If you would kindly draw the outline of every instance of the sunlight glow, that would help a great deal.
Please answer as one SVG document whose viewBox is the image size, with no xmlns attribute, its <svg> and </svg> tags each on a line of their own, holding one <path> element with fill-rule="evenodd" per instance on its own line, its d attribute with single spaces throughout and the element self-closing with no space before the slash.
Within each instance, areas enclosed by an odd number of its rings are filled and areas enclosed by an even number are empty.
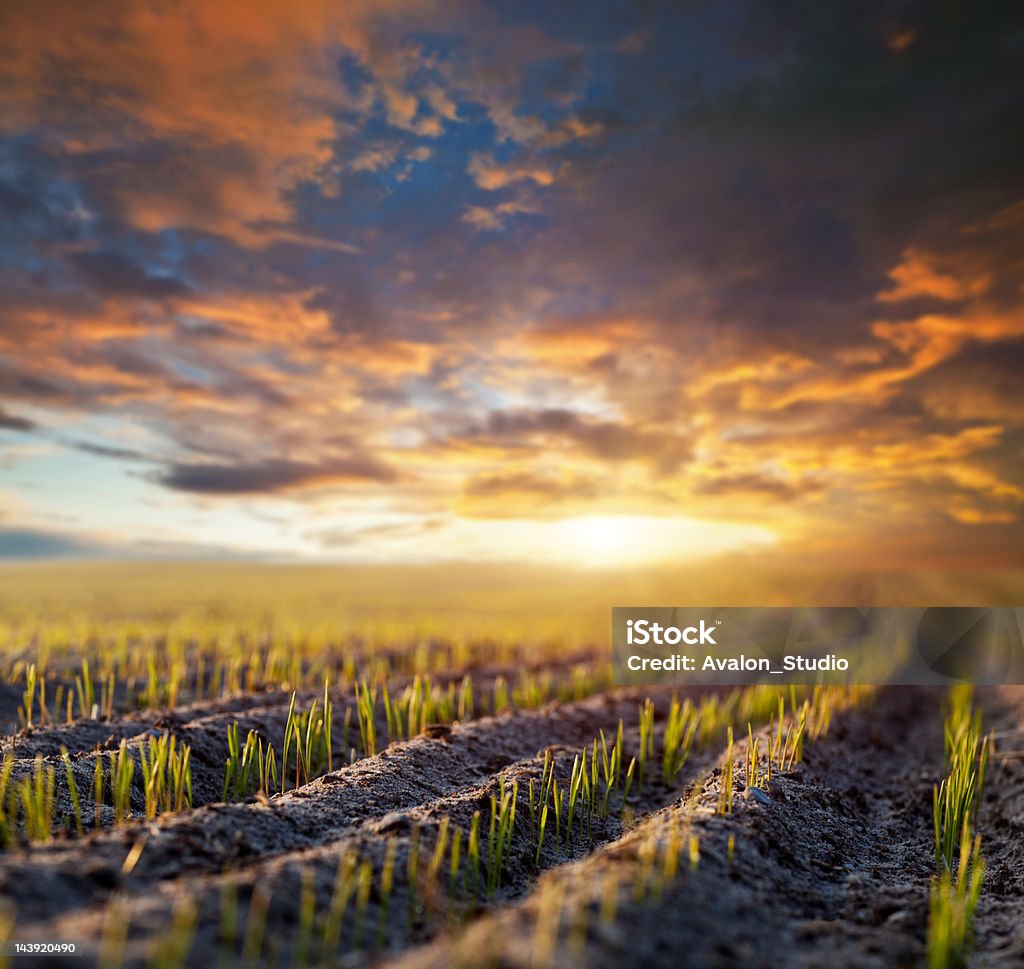
<svg viewBox="0 0 1024 969">
<path fill-rule="evenodd" d="M 561 554 L 578 566 L 603 567 L 697 558 L 755 546 L 774 544 L 775 538 L 770 531 L 758 526 L 707 521 L 680 517 L 675 518 L 621 515 L 575 517 L 553 524 L 552 529 L 560 540 Z"/>
</svg>

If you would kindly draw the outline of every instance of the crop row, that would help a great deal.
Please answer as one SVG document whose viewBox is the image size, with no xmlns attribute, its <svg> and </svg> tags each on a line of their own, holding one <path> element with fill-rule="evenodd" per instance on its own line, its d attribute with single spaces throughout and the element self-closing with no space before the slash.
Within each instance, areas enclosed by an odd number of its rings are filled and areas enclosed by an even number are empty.
<svg viewBox="0 0 1024 969">
<path fill-rule="evenodd" d="M 972 688 L 964 686 L 951 689 L 949 710 L 944 723 L 945 749 L 948 772 L 933 791 L 933 811 L 936 875 L 930 889 L 928 937 L 929 969 L 959 969 L 967 965 L 974 940 L 974 924 L 980 899 L 985 867 L 981 854 L 981 836 L 975 833 L 978 809 L 992 742 L 991 736 L 982 736 L 981 711 L 972 707 Z"/>
</svg>

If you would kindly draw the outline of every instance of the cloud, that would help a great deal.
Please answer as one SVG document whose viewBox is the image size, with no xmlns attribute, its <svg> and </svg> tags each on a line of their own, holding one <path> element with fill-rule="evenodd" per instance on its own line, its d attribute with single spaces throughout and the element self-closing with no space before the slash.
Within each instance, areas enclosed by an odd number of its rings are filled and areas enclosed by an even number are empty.
<svg viewBox="0 0 1024 969">
<path fill-rule="evenodd" d="M 1007 525 L 1012 524 L 1018 520 L 1018 516 L 1012 512 L 980 507 L 959 495 L 948 508 L 949 516 L 959 523 L 973 526 L 998 524 Z"/>
<path fill-rule="evenodd" d="M 878 298 L 880 302 L 893 303 L 920 297 L 929 297 L 944 301 L 956 301 L 983 295 L 992 282 L 991 274 L 982 271 L 967 278 L 953 266 L 943 267 L 938 257 L 909 248 L 904 252 L 902 261 L 888 272 L 894 287 L 879 293 Z"/>
<path fill-rule="evenodd" d="M 74 449 L 91 455 L 115 460 L 137 462 L 147 462 L 155 459 L 135 449 L 112 446 L 85 441 L 72 440 L 65 443 Z"/>
<path fill-rule="evenodd" d="M 253 494 L 268 494 L 298 489 L 365 481 L 387 483 L 395 481 L 398 475 L 395 469 L 369 456 L 354 456 L 349 458 L 329 460 L 318 464 L 285 460 L 232 464 L 208 464 L 182 463 L 170 465 L 154 478 L 158 483 L 169 489 L 203 495 L 218 496 Z"/>
<path fill-rule="evenodd" d="M 504 227 L 509 218 L 523 214 L 535 214 L 540 210 L 537 203 L 526 200 L 512 200 L 489 208 L 482 206 L 468 206 L 462 216 L 462 221 L 472 225 L 477 231 L 498 231 Z"/>
<path fill-rule="evenodd" d="M 311 532 L 310 535 L 321 547 L 333 549 L 358 547 L 384 540 L 418 538 L 441 531 L 447 523 L 447 519 L 440 517 L 426 517 L 419 520 L 388 522 L 363 527 L 335 528 Z"/>
<path fill-rule="evenodd" d="M 495 191 L 523 182 L 532 182 L 541 187 L 547 187 L 554 183 L 555 175 L 551 170 L 541 165 L 517 164 L 501 164 L 495 161 L 492 155 L 473 154 L 467 166 L 467 171 L 478 187 L 488 191 Z"/>
<path fill-rule="evenodd" d="M 813 359 L 809 354 L 774 353 L 762 360 L 718 366 L 703 372 L 690 390 L 699 395 L 717 387 L 737 384 L 744 409 L 784 409 L 803 402 L 824 402 L 862 398 L 881 403 L 892 399 L 924 375 L 973 347 L 1012 343 L 1024 338 L 1024 312 L 1018 299 L 1003 299 L 996 292 L 1007 287 L 1003 274 L 1015 271 L 990 259 L 988 271 L 978 272 L 979 252 L 960 260 L 956 254 L 932 254 L 909 249 L 889 274 L 897 286 L 881 292 L 879 299 L 888 304 L 908 304 L 916 311 L 903 318 L 873 320 L 869 325 L 870 343 L 851 333 L 849 342 Z M 921 300 L 941 303 L 941 308 L 919 311 Z"/>
<path fill-rule="evenodd" d="M 755 473 L 740 473 L 723 475 L 702 480 L 694 486 L 694 493 L 699 495 L 718 496 L 743 495 L 783 502 L 794 502 L 822 492 L 826 486 L 822 480 L 812 477 L 805 477 L 793 480 Z"/>
<path fill-rule="evenodd" d="M 258 248 L 282 240 L 304 245 L 347 245 L 347 240 L 294 232 L 294 192 L 307 183 L 335 193 L 341 116 L 361 118 L 382 104 L 390 125 L 435 138 L 458 115 L 455 101 L 436 75 L 414 91 L 424 67 L 422 54 L 398 41 L 402 31 L 441 25 L 444 19 L 428 0 L 334 3 L 329 0 L 300 0 L 285 7 L 263 4 L 240 13 L 232 0 L 192 0 L 166 7 L 100 2 L 87 11 L 69 0 L 44 0 L 38 5 L 4 5 L 0 18 L 0 131 L 38 134 L 46 155 L 60 158 L 89 191 L 91 200 L 133 227 L 150 232 L 187 228 L 226 237 L 239 245 Z M 373 95 L 368 101 L 346 85 L 338 63 L 345 57 L 355 57 L 368 74 Z M 58 38 L 51 27 L 56 21 L 63 25 Z"/>
<path fill-rule="evenodd" d="M 101 3 L 87 11 L 77 4 L 50 0 L 37 6 L 9 5 L 0 19 L 0 33 L 8 39 L 2 50 L 3 103 L 7 129 L 26 131 L 42 123 L 64 136 L 66 149 L 79 171 L 88 172 L 94 188 L 135 227 L 156 231 L 170 226 L 194 228 L 229 235 L 245 245 L 259 239 L 258 223 L 287 221 L 291 215 L 286 193 L 303 179 L 318 179 L 329 158 L 334 129 L 329 111 L 340 104 L 338 92 L 330 83 L 331 53 L 341 45 L 324 42 L 341 28 L 329 5 L 321 0 L 301 0 L 287 8 L 261 7 L 240 18 L 236 6 L 226 0 L 186 4 L 186 9 Z M 62 23 L 59 39 L 51 28 L 54 21 Z"/>
<path fill-rule="evenodd" d="M 505 470 L 492 470 L 470 475 L 463 480 L 460 493 L 453 507 L 458 516 L 476 521 L 521 519 L 539 522 L 555 522 L 594 514 L 665 517 L 679 514 L 680 505 L 669 482 L 652 485 L 641 475 L 616 473 L 608 469 L 588 465 L 581 468 L 567 467 L 557 470 L 548 467 L 543 458 L 531 460 L 521 457 L 507 461 Z"/>
<path fill-rule="evenodd" d="M 690 456 L 692 448 L 689 439 L 673 431 L 647 431 L 616 422 L 593 419 L 563 408 L 549 408 L 540 410 L 492 411 L 483 424 L 470 429 L 463 439 L 493 445 L 512 450 L 542 446 L 541 439 L 567 442 L 586 454 L 600 460 L 609 462 L 642 461 L 653 463 L 660 473 L 672 473 Z"/>
<path fill-rule="evenodd" d="M 464 493 L 473 498 L 508 497 L 515 495 L 545 502 L 555 502 L 579 498 L 593 499 L 599 495 L 597 484 L 593 479 L 581 479 L 574 477 L 559 477 L 551 474 L 543 475 L 524 471 L 482 475 L 471 479 L 465 484 Z"/>
<path fill-rule="evenodd" d="M 95 288 L 102 292 L 125 296 L 136 296 L 148 299 L 164 299 L 185 296 L 191 291 L 186 283 L 169 275 L 148 273 L 124 253 L 115 251 L 91 251 L 71 254 L 71 260 Z"/>
<path fill-rule="evenodd" d="M 34 422 L 28 419 L 8 412 L 0 407 L 0 430 L 4 430 L 22 432 L 30 432 L 38 426 Z"/>
<path fill-rule="evenodd" d="M 101 472 L 149 497 L 192 509 L 216 502 L 172 502 L 160 488 L 191 495 L 268 497 L 281 506 L 338 503 L 356 520 L 338 536 L 359 534 L 363 515 L 482 517 L 697 513 L 766 521 L 789 537 L 834 536 L 838 547 L 889 540 L 922 549 L 911 528 L 943 539 L 1020 528 L 1019 457 L 1024 445 L 1021 138 L 1015 120 L 1024 97 L 1011 42 L 1024 22 L 1016 11 L 999 24 L 968 7 L 955 16 L 846 6 L 792 21 L 778 5 L 745 3 L 712 24 L 696 8 L 594 8 L 584 17 L 461 0 L 450 6 L 415 0 L 304 0 L 245 11 L 225 0 L 152 6 L 44 0 L 0 8 L 0 385 L 0 428 L 30 432 L 38 419 L 55 441 L 112 459 Z M 115 443 L 145 440 L 154 467 L 131 468 L 146 455 Z M 390 542 L 385 526 L 357 540 Z"/>
<path fill-rule="evenodd" d="M 479 206 L 470 206 L 463 213 L 462 220 L 471 225 L 479 231 L 496 231 L 504 227 L 506 215 L 516 214 L 514 209 L 508 209 L 501 211 L 497 208 L 490 209 Z"/>
</svg>

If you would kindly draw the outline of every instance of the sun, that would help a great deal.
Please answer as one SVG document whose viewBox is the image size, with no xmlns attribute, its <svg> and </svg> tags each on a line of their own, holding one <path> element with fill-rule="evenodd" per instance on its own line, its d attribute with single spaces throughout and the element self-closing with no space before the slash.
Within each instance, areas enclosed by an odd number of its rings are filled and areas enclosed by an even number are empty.
<svg viewBox="0 0 1024 969">
<path fill-rule="evenodd" d="M 577 566 L 595 568 L 650 564 L 667 561 L 699 558 L 736 550 L 773 544 L 776 539 L 768 530 L 758 526 L 700 520 L 681 516 L 667 517 L 635 515 L 586 515 L 563 520 L 553 526 L 553 536 L 558 546 L 556 557 L 570 561 Z"/>
<path fill-rule="evenodd" d="M 604 557 L 634 560 L 647 556 L 637 545 L 647 546 L 644 524 L 648 520 L 637 516 L 626 516 L 590 515 L 565 520 L 562 524 L 567 543 L 578 551 L 582 558 Z"/>
</svg>

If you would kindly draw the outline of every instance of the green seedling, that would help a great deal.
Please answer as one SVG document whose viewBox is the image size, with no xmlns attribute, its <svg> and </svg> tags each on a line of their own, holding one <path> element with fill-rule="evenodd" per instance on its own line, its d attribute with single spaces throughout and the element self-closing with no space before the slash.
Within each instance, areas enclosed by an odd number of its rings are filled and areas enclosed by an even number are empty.
<svg viewBox="0 0 1024 969">
<path fill-rule="evenodd" d="M 372 863 L 368 860 L 364 860 L 359 867 L 357 880 L 356 895 L 356 918 L 354 932 L 354 947 L 361 948 L 364 929 L 372 886 L 373 878 L 373 870 Z"/>
<path fill-rule="evenodd" d="M 109 753 L 108 758 L 115 824 L 120 824 L 130 819 L 131 813 L 131 800 L 132 782 L 135 766 L 134 760 L 129 752 L 126 739 L 122 739 L 117 751 Z"/>
<path fill-rule="evenodd" d="M 722 768 L 718 801 L 718 814 L 731 814 L 733 805 L 733 788 L 734 784 L 733 775 L 734 771 L 733 756 L 734 743 L 732 725 L 727 727 L 727 746 Z"/>
<path fill-rule="evenodd" d="M 944 871 L 951 871 L 961 847 L 962 832 L 974 826 L 989 757 L 990 739 L 980 737 L 980 718 L 965 715 L 964 711 L 955 707 L 946 723 L 946 744 L 949 763 L 949 774 L 933 789 L 933 817 L 936 867 L 940 874 Z"/>
<path fill-rule="evenodd" d="M 238 898 L 238 887 L 235 881 L 225 881 L 221 886 L 219 900 L 219 939 L 221 962 L 233 961 L 238 941 L 239 925 Z"/>
<path fill-rule="evenodd" d="M 65 767 L 65 773 L 69 796 L 71 802 L 76 831 L 79 836 L 84 835 L 84 828 L 80 800 L 77 786 L 72 768 L 70 756 L 66 748 L 61 746 L 61 757 Z M 0 791 L 0 801 L 4 792 Z"/>
<path fill-rule="evenodd" d="M 32 717 L 37 680 L 37 667 L 34 663 L 27 666 L 26 671 L 26 682 L 25 689 L 23 693 L 23 704 L 21 712 L 21 718 L 27 727 L 31 728 L 33 725 Z"/>
<path fill-rule="evenodd" d="M 323 932 L 323 952 L 328 953 L 336 952 L 339 947 L 344 917 L 356 888 L 356 873 L 359 862 L 358 856 L 351 852 L 346 852 L 339 859 L 335 882 Z"/>
<path fill-rule="evenodd" d="M 568 791 L 568 806 L 566 818 L 566 848 L 568 852 L 572 839 L 572 829 L 583 780 L 586 775 L 585 761 L 581 762 L 579 755 L 574 758 Z"/>
<path fill-rule="evenodd" d="M 449 892 L 454 896 L 457 894 L 462 866 L 462 851 L 463 829 L 456 826 L 453 834 L 450 854 L 449 873 Z"/>
<path fill-rule="evenodd" d="M 46 764 L 41 755 L 36 755 L 32 777 L 22 779 L 17 786 L 17 797 L 21 804 L 22 813 L 26 838 L 31 842 L 48 842 L 52 836 L 55 805 L 54 793 L 55 787 L 55 772 L 53 767 Z"/>
<path fill-rule="evenodd" d="M 331 734 L 333 716 L 331 700 L 325 683 L 323 710 L 319 705 L 319 698 L 314 700 L 309 710 L 296 712 L 294 691 L 291 698 L 285 729 L 282 760 L 281 782 L 283 791 L 287 774 L 294 756 L 294 785 L 296 789 L 329 771 L 333 761 Z M 270 769 L 266 765 L 260 773 L 266 775 Z"/>
<path fill-rule="evenodd" d="M 139 749 L 140 764 L 143 776 L 143 787 L 146 817 L 151 820 L 158 812 L 179 811 L 191 806 L 192 795 L 190 762 L 191 748 L 184 743 L 178 748 L 177 739 L 166 732 L 159 737 L 151 737 Z"/>
<path fill-rule="evenodd" d="M 970 829 L 965 822 L 960 841 L 959 862 L 954 873 L 946 869 L 931 882 L 927 950 L 929 969 L 966 969 L 974 941 L 974 924 L 980 897 L 985 866 L 980 854 L 980 837 L 971 838 Z"/>
<path fill-rule="evenodd" d="M 631 760 L 625 777 L 624 788 L 622 803 L 624 809 L 628 799 L 634 776 L 636 767 L 636 759 L 634 756 Z"/>
<path fill-rule="evenodd" d="M 13 753 L 9 751 L 4 756 L 3 764 L 0 768 L 0 848 L 7 848 L 14 838 L 15 814 L 16 808 L 10 807 L 8 795 L 10 780 L 15 760 Z"/>
<path fill-rule="evenodd" d="M 376 689 L 370 689 L 364 680 L 361 685 L 356 685 L 357 709 L 357 714 L 361 744 L 364 756 L 374 756 L 377 751 L 377 745 L 375 723 Z"/>
<path fill-rule="evenodd" d="M 638 770 L 638 789 L 642 791 L 644 786 L 648 761 L 654 756 L 654 704 L 648 697 L 639 711 L 639 739 Z"/>
<path fill-rule="evenodd" d="M 98 962 L 100 969 L 119 969 L 123 966 L 127 939 L 129 930 L 130 910 L 124 899 L 118 894 L 113 894 L 107 904 L 104 911 L 99 946 Z"/>
<path fill-rule="evenodd" d="M 146 965 L 152 969 L 182 969 L 187 963 L 192 946 L 198 919 L 198 911 L 194 902 L 188 898 L 181 898 L 175 904 L 170 925 L 166 933 L 156 939 Z"/>
<path fill-rule="evenodd" d="M 498 798 L 492 795 L 490 803 L 490 820 L 487 867 L 487 894 L 493 896 L 500 883 L 504 863 L 512 841 L 518 791 L 518 784 L 514 782 L 511 788 L 507 788 L 502 778 Z"/>
<path fill-rule="evenodd" d="M 674 696 L 671 706 L 663 737 L 662 776 L 666 783 L 674 782 L 688 758 L 699 723 L 699 718 L 692 702 L 688 699 L 682 704 Z"/>
<path fill-rule="evenodd" d="M 440 872 L 448 845 L 449 836 L 450 818 L 446 815 L 440 822 L 434 848 L 428 868 L 428 875 L 431 882 L 436 882 L 439 878 Z"/>
<path fill-rule="evenodd" d="M 271 900 L 271 891 L 266 885 L 260 884 L 254 888 L 249 904 L 242 946 L 242 959 L 244 965 L 254 965 L 261 960 L 267 916 Z"/>
<path fill-rule="evenodd" d="M 538 868 L 540 864 L 540 858 L 543 845 L 548 817 L 548 810 L 549 806 L 546 799 L 541 807 L 535 859 L 535 864 Z"/>
<path fill-rule="evenodd" d="M 472 879 L 467 887 L 470 894 L 475 896 L 479 880 L 480 858 L 480 836 L 479 832 L 481 815 L 479 811 L 475 811 L 472 817 L 467 846 L 467 875 Z"/>
<path fill-rule="evenodd" d="M 748 741 L 745 772 L 745 782 L 748 787 L 762 787 L 762 778 L 760 768 L 759 739 L 754 737 L 751 725 L 748 721 Z"/>
<path fill-rule="evenodd" d="M 460 721 L 471 719 L 474 714 L 474 704 L 472 680 L 469 675 L 465 675 L 462 680 L 460 685 L 457 715 Z"/>
<path fill-rule="evenodd" d="M 411 834 L 406 873 L 408 893 L 406 915 L 406 929 L 411 930 L 419 903 L 419 882 L 420 828 L 415 824 Z"/>
<path fill-rule="evenodd" d="M 496 714 L 510 706 L 509 692 L 507 684 L 503 676 L 498 675 L 495 679 L 493 689 L 493 703 L 492 710 Z"/>
<path fill-rule="evenodd" d="M 96 706 L 95 699 L 95 687 L 91 676 L 89 663 L 87 658 L 83 658 L 81 665 L 81 673 L 76 678 L 76 689 L 79 700 L 80 715 L 84 718 L 89 718 L 93 716 L 93 711 Z"/>
<path fill-rule="evenodd" d="M 106 775 L 104 769 L 103 760 L 102 756 L 96 756 L 94 764 L 92 794 L 94 806 L 94 811 L 93 822 L 95 827 L 101 826 L 102 810 L 104 802 L 104 791 Z"/>
<path fill-rule="evenodd" d="M 294 964 L 299 969 L 305 969 L 309 957 L 316 912 L 316 894 L 314 877 L 315 873 L 312 868 L 304 868 L 301 873 L 300 886 L 298 930 L 295 948 Z"/>
</svg>

